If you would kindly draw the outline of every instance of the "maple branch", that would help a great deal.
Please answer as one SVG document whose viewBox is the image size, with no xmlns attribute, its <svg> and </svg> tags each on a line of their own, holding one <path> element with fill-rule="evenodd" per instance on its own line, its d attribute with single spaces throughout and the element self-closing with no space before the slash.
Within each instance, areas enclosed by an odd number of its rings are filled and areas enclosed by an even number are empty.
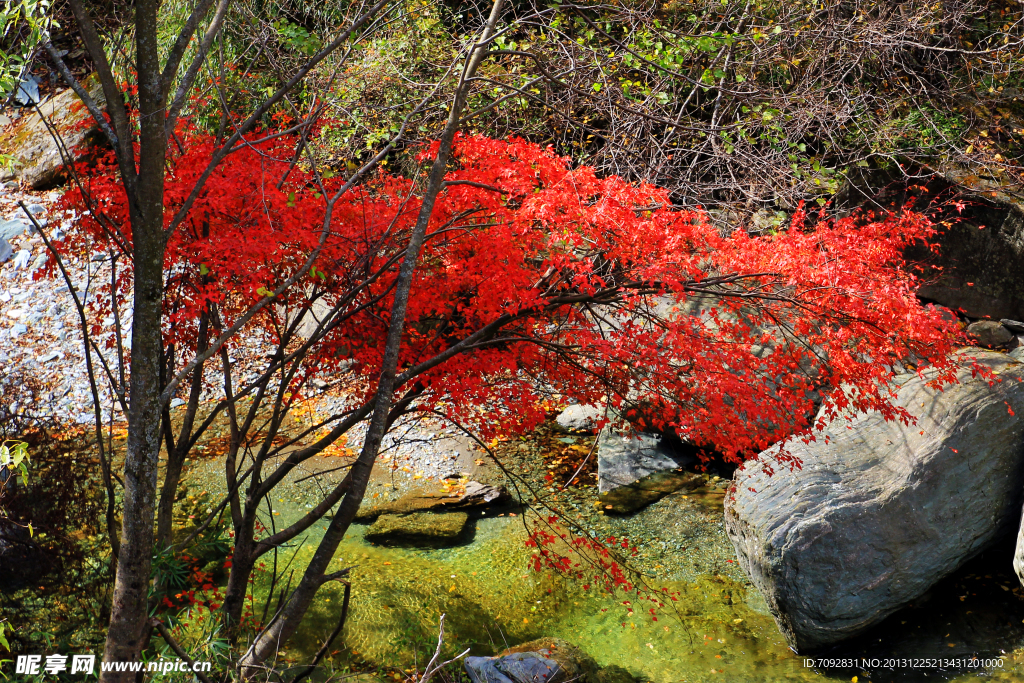
<svg viewBox="0 0 1024 683">
<path fill-rule="evenodd" d="M 318 64 L 331 54 L 347 40 L 360 27 L 378 14 L 380 10 L 392 0 L 378 0 L 369 10 L 352 22 L 349 27 L 307 61 L 286 83 L 281 86 L 257 108 L 245 121 L 234 127 L 235 133 L 213 154 L 209 163 L 195 183 L 193 188 L 167 226 L 166 230 L 168 234 L 174 232 L 186 216 L 208 180 L 221 161 L 228 155 L 239 140 L 247 133 L 289 92 Z"/>
<path fill-rule="evenodd" d="M 395 390 L 402 384 L 396 383 L 396 372 L 413 276 L 434 207 L 444 179 L 453 141 L 468 94 L 468 85 L 486 52 L 503 5 L 503 0 L 494 0 L 490 15 L 465 64 L 430 173 L 420 212 L 406 248 L 406 254 L 399 271 L 372 413 L 362 449 L 350 473 L 353 478 L 353 491 L 345 497 L 285 608 L 285 614 L 279 622 L 256 637 L 250 650 L 240 662 L 243 670 L 256 671 L 252 667 L 265 659 L 275 644 L 290 636 L 298 626 L 297 618 L 304 614 L 319 585 L 319 579 L 352 521 L 364 494 L 371 470 L 392 414 L 392 404 Z"/>
<path fill-rule="evenodd" d="M 319 243 L 296 273 L 279 286 L 274 292 L 261 300 L 242 316 L 212 344 L 205 354 L 200 354 L 174 376 L 161 395 L 161 401 L 167 405 L 181 380 L 199 364 L 215 353 L 234 335 L 274 299 L 289 288 L 311 268 L 326 243 L 334 205 L 339 198 L 353 187 L 385 158 L 403 138 L 409 122 L 413 116 L 421 110 L 440 87 L 440 81 L 432 93 L 426 97 L 405 117 L 398 131 L 384 147 L 356 172 L 348 180 L 328 201 Z M 175 216 L 175 220 L 181 221 L 198 195 L 199 188 L 213 172 L 214 166 L 212 160 L 199 179 L 182 207 Z M 216 154 L 220 154 L 236 141 L 237 132 Z M 173 231 L 175 225 L 173 220 L 172 225 L 168 230 L 168 234 Z M 380 0 L 379 6 L 390 0 Z"/>
<path fill-rule="evenodd" d="M 119 147 L 118 137 L 108 122 L 102 111 L 88 92 L 78 81 L 67 66 L 58 52 L 48 38 L 42 44 L 54 63 L 58 72 L 83 103 L 114 149 Z"/>
<path fill-rule="evenodd" d="M 214 16 L 187 71 L 181 80 L 174 98 L 168 108 L 165 129 L 168 137 L 173 130 L 188 93 L 191 91 L 198 73 L 223 22 L 231 0 L 218 0 L 218 6 Z M 191 13 L 168 57 L 161 79 L 162 90 L 166 98 L 185 51 L 200 22 L 213 4 L 213 0 L 201 0 L 200 4 Z"/>
<path fill-rule="evenodd" d="M 132 129 L 124 99 L 124 94 L 118 86 L 101 40 L 91 16 L 80 0 L 68 0 L 78 27 L 90 56 L 93 61 L 104 92 L 113 134 L 111 142 L 116 152 L 119 167 L 130 199 L 134 205 L 133 197 L 137 188 L 137 178 L 134 148 L 132 144 Z M 101 130 L 107 122 L 93 102 L 92 108 L 87 105 L 91 99 L 83 99 Z M 68 83 L 74 90 L 77 80 L 72 76 Z M 82 97 L 79 85 L 75 93 Z M 51 57 L 58 54 L 53 50 Z M 51 44 L 47 51 L 54 49 Z M 64 71 L 70 74 L 65 65 Z"/>
<path fill-rule="evenodd" d="M 99 398 L 97 383 L 89 342 L 88 320 L 84 304 L 79 298 L 76 288 L 59 252 L 57 251 L 41 225 L 23 201 L 19 199 L 18 204 L 32 223 L 47 249 L 53 256 L 71 296 L 78 314 L 80 327 L 83 337 L 83 346 L 89 383 L 93 401 L 96 440 L 107 499 L 106 522 L 111 545 L 112 554 L 115 559 L 120 555 L 120 544 L 116 529 L 115 498 L 112 477 L 111 465 L 103 445 L 101 404 Z"/>
<path fill-rule="evenodd" d="M 441 185 L 442 189 L 451 186 L 464 185 L 495 192 L 502 194 L 506 192 L 498 187 L 473 181 L 463 180 L 452 180 L 450 181 L 446 180 Z"/>
</svg>

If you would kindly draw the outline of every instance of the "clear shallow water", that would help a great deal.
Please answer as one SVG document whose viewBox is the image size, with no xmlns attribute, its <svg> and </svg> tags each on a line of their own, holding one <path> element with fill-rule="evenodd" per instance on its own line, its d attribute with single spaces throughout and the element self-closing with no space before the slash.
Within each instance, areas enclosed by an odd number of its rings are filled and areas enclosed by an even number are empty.
<svg viewBox="0 0 1024 683">
<path fill-rule="evenodd" d="M 560 637 L 582 647 L 602 665 L 616 664 L 653 683 L 720 681 L 860 681 L 906 683 L 946 680 L 1024 681 L 1024 597 L 1011 567 L 1012 542 L 979 556 L 912 606 L 896 614 L 862 638 L 815 657 L 836 660 L 879 660 L 867 666 L 810 667 L 785 645 L 760 596 L 738 568 L 722 526 L 717 495 L 672 495 L 632 517 L 617 518 L 588 515 L 583 505 L 564 507 L 603 535 L 630 535 L 643 551 L 636 564 L 650 574 L 650 587 L 678 593 L 678 600 L 650 615 L 649 604 L 627 596 L 584 590 L 580 582 L 531 569 L 523 516 L 477 519 L 471 541 L 448 550 L 378 547 L 363 540 L 367 526 L 355 525 L 337 552 L 336 568 L 352 566 L 352 604 L 339 658 L 350 656 L 379 665 L 407 667 L 424 663 L 436 644 L 438 615 L 445 613 L 448 649 L 487 656 L 511 645 L 545 636 Z M 289 654 L 304 660 L 335 626 L 343 591 L 335 584 L 321 589 L 307 625 Z M 279 524 L 303 513 L 314 492 L 306 486 L 295 486 L 274 502 Z M 973 657 L 1002 659 L 1002 668 L 912 666 L 890 660 Z M 315 544 L 320 528 L 279 558 L 282 564 L 296 551 L 294 566 L 303 567 Z M 218 471 L 197 467 L 191 475 L 212 483 Z"/>
</svg>

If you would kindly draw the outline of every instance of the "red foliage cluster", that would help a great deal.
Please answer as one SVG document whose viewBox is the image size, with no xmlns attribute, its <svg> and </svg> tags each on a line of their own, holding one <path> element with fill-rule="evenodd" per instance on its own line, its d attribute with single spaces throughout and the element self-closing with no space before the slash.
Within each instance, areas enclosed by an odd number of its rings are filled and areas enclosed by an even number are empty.
<svg viewBox="0 0 1024 683">
<path fill-rule="evenodd" d="M 930 238 L 933 226 L 919 213 L 810 220 L 799 212 L 789 228 L 764 237 L 716 230 L 701 210 L 677 210 L 663 189 L 598 176 L 530 142 L 462 136 L 456 140 L 453 166 L 433 214 L 412 292 L 400 368 L 423 389 L 420 402 L 493 435 L 526 429 L 543 419 L 541 390 L 583 403 L 635 401 L 640 420 L 676 428 L 685 439 L 740 460 L 783 435 L 809 427 L 804 417 L 817 389 L 830 389 L 827 418 L 849 408 L 882 410 L 891 418 L 908 418 L 890 406 L 884 382 L 895 367 L 943 366 L 957 327 L 914 297 L 919 284 L 902 255 L 906 246 Z M 313 269 L 256 316 L 249 327 L 276 345 L 289 330 L 289 314 L 316 300 L 341 312 L 337 322 L 310 351 L 305 372 L 331 374 L 345 361 L 368 398 L 379 370 L 398 265 L 422 201 L 416 181 L 382 172 L 344 193 L 331 207 L 327 201 L 345 179 L 319 179 L 294 158 L 293 138 L 262 136 L 238 147 L 212 172 L 179 228 L 169 236 L 166 265 L 165 319 L 167 340 L 185 348 L 194 343 L 201 311 L 216 307 L 215 329 L 223 330 L 286 281 L 320 247 Z M 67 193 L 64 206 L 78 210 L 81 228 L 64 243 L 65 250 L 131 244 L 127 202 L 112 156 L 88 169 L 85 187 L 95 206 L 76 188 Z M 185 122 L 180 125 L 168 164 L 165 200 L 169 219 L 180 210 L 215 151 L 214 137 Z M 420 365 L 471 336 L 475 341 L 432 368 Z M 418 160 L 431 160 L 435 150 L 424 150 Z"/>
</svg>

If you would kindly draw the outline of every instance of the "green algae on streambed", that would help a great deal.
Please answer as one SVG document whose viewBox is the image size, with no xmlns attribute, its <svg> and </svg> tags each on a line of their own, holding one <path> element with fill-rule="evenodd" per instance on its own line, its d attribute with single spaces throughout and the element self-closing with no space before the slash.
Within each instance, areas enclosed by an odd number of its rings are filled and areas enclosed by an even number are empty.
<svg viewBox="0 0 1024 683">
<path fill-rule="evenodd" d="M 651 588 L 675 593 L 678 600 L 650 613 L 651 604 L 634 596 L 612 595 L 563 576 L 532 570 L 532 550 L 526 546 L 528 523 L 536 514 L 497 517 L 493 511 L 472 521 L 472 532 L 461 546 L 438 549 L 383 547 L 365 541 L 366 525 L 354 525 L 340 547 L 332 569 L 351 567 L 351 610 L 335 664 L 353 661 L 405 668 L 425 664 L 436 644 L 438 616 L 445 614 L 447 652 L 452 655 L 469 647 L 472 655 L 492 655 L 510 645 L 545 636 L 562 638 L 583 648 L 602 665 L 615 664 L 652 683 L 720 681 L 858 681 L 911 683 L 940 680 L 968 681 L 980 676 L 999 681 L 1024 681 L 1024 599 L 1011 567 L 1012 544 L 998 546 L 969 563 L 916 602 L 857 640 L 817 656 L 818 660 L 880 660 L 868 666 L 814 667 L 787 647 L 759 594 L 745 579 L 722 527 L 721 489 L 713 487 L 668 497 L 631 516 L 605 516 L 593 507 L 594 488 L 558 493 L 557 500 L 564 517 L 578 522 L 592 533 L 629 538 L 642 550 L 634 564 L 648 575 Z M 336 624 L 342 600 L 342 588 L 336 583 L 321 588 L 307 621 L 287 653 L 288 658 L 306 662 Z M 296 485 L 292 477 L 275 495 L 273 520 L 279 526 L 303 514 L 317 499 L 312 479 Z M 278 556 L 279 566 L 305 567 L 324 527 L 321 523 Z M 935 666 L 915 660 L 972 658 L 1000 660 L 1001 666 Z M 194 482 L 213 491 L 219 470 L 202 463 L 190 470 Z M 539 477 L 531 485 L 552 494 L 558 489 Z M 257 581 L 257 606 L 266 599 L 266 581 Z M 527 472 L 530 462 L 517 463 Z"/>
</svg>

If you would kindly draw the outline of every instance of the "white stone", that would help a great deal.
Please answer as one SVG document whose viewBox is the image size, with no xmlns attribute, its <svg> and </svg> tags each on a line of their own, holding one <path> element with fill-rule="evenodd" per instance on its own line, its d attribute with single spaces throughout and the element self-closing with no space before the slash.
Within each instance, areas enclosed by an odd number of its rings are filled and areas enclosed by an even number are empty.
<svg viewBox="0 0 1024 683">
<path fill-rule="evenodd" d="M 31 256 L 31 252 L 25 249 L 20 249 L 14 258 L 13 263 L 15 269 L 23 269 L 27 267 L 30 261 Z"/>
</svg>

